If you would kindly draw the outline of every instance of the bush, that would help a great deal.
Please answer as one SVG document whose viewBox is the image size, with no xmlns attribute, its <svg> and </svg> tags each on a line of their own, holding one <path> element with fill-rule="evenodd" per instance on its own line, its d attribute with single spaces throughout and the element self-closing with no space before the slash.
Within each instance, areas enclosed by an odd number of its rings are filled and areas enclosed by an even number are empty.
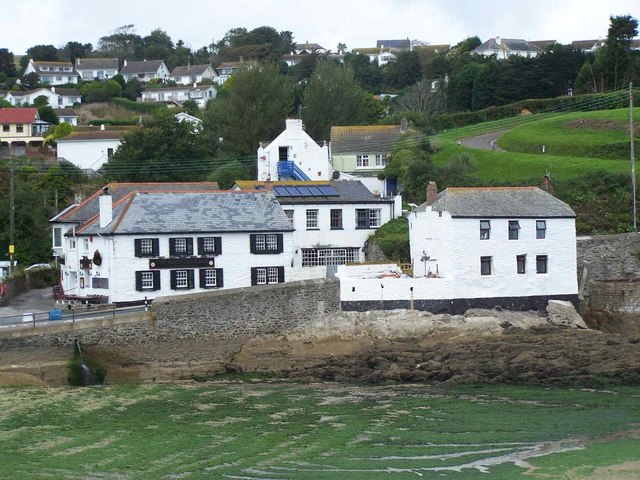
<svg viewBox="0 0 640 480">
<path fill-rule="evenodd" d="M 119 97 L 114 97 L 109 100 L 109 104 L 110 103 L 121 106 L 128 109 L 141 113 L 151 113 L 156 110 L 160 108 L 167 108 L 163 103 L 139 102 L 133 101 L 125 98 Z"/>
<path fill-rule="evenodd" d="M 138 118 L 133 118 L 131 119 L 95 119 L 88 122 L 89 126 L 99 126 L 103 124 L 105 125 L 118 126 L 130 126 L 138 124 Z"/>
<path fill-rule="evenodd" d="M 373 239 L 383 252 L 388 259 L 402 263 L 407 263 L 411 261 L 410 254 L 408 220 L 404 217 L 398 217 L 388 222 L 376 230 Z"/>
</svg>

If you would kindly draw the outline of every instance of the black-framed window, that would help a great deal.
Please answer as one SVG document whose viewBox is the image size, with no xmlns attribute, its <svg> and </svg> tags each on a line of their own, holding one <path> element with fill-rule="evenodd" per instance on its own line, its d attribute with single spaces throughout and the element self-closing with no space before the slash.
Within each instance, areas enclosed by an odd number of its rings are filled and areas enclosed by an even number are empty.
<svg viewBox="0 0 640 480">
<path fill-rule="evenodd" d="M 250 252 L 254 254 L 277 254 L 283 252 L 283 234 L 268 233 L 268 234 L 250 234 Z"/>
<path fill-rule="evenodd" d="M 199 272 L 200 288 L 206 289 L 217 288 L 223 288 L 223 269 L 216 269 L 212 268 L 210 269 L 200 269 Z"/>
<path fill-rule="evenodd" d="M 333 229 L 342 229 L 343 227 L 342 214 L 342 209 L 331 209 L 330 212 L 330 228 Z"/>
<path fill-rule="evenodd" d="M 539 274 L 544 274 L 548 273 L 548 256 L 546 255 L 537 255 L 536 258 L 536 273 Z"/>
<path fill-rule="evenodd" d="M 536 238 L 539 239 L 545 239 L 546 237 L 546 221 L 544 220 L 536 220 Z"/>
<path fill-rule="evenodd" d="M 197 240 L 198 255 L 218 255 L 222 253 L 222 237 L 198 237 Z"/>
<path fill-rule="evenodd" d="M 136 257 L 155 257 L 159 255 L 159 238 L 143 238 L 141 239 L 134 239 L 134 253 Z"/>
<path fill-rule="evenodd" d="M 135 271 L 136 287 L 136 291 L 153 291 L 160 290 L 161 287 L 160 272 L 161 271 L 157 270 L 152 271 Z"/>
<path fill-rule="evenodd" d="M 379 227 L 381 223 L 381 209 L 356 209 L 356 229 L 360 229 L 375 228 Z"/>
<path fill-rule="evenodd" d="M 194 289 L 194 283 L 194 269 L 181 269 L 179 270 L 170 270 L 170 285 L 172 290 Z"/>
<path fill-rule="evenodd" d="M 482 240 L 486 240 L 490 238 L 490 232 L 491 228 L 490 224 L 490 220 L 480 220 L 480 239 Z"/>
<path fill-rule="evenodd" d="M 526 272 L 526 255 L 517 255 L 516 258 L 517 270 L 517 274 L 525 274 Z"/>
<path fill-rule="evenodd" d="M 492 273 L 492 257 L 490 256 L 484 256 L 480 258 L 480 271 L 481 275 L 485 276 L 493 274 Z"/>
<path fill-rule="evenodd" d="M 175 238 L 169 238 L 169 252 L 170 256 L 191 256 L 194 254 L 193 245 L 193 238 L 189 237 L 177 237 Z"/>
<path fill-rule="evenodd" d="M 266 284 L 281 283 L 285 282 L 284 266 L 269 266 L 265 267 L 251 267 L 251 286 Z"/>
<path fill-rule="evenodd" d="M 509 230 L 508 236 L 509 240 L 517 240 L 519 237 L 519 232 L 520 228 L 519 221 L 509 221 L 508 228 L 508 232 Z"/>
</svg>

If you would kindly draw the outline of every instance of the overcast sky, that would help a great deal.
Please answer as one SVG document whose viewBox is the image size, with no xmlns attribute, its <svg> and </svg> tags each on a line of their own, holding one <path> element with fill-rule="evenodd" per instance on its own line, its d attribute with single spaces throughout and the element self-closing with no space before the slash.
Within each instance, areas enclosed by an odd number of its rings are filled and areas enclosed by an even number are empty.
<svg viewBox="0 0 640 480">
<path fill-rule="evenodd" d="M 235 27 L 253 28 L 264 25 L 293 32 L 295 41 L 318 43 L 328 49 L 335 50 L 338 43 L 343 42 L 350 48 L 375 46 L 376 40 L 407 38 L 421 40 L 433 44 L 455 44 L 467 37 L 477 35 L 483 40 L 496 36 L 534 40 L 555 39 L 561 43 L 606 37 L 610 15 L 630 15 L 640 20 L 640 0 L 332 0 L 310 1 L 275 0 L 100 0 L 0 0 L 3 13 L 0 17 L 0 48 L 7 48 L 15 54 L 22 54 L 31 46 L 38 44 L 64 45 L 68 41 L 89 42 L 96 46 L 99 38 L 126 24 L 134 24 L 139 35 L 144 36 L 157 27 L 164 30 L 176 41 L 182 38 L 188 46 L 199 48 L 221 39 L 228 30 Z"/>
</svg>

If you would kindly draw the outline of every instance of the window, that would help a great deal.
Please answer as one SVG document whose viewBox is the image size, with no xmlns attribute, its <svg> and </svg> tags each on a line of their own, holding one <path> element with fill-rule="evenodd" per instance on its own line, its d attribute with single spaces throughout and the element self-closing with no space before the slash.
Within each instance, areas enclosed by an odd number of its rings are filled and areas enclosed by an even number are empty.
<svg viewBox="0 0 640 480">
<path fill-rule="evenodd" d="M 284 211 L 291 224 L 295 223 L 294 222 L 294 210 L 288 210 L 290 209 L 284 210 Z"/>
<path fill-rule="evenodd" d="M 380 226 L 381 218 L 381 209 L 356 209 L 356 229 L 371 228 L 376 228 Z"/>
<path fill-rule="evenodd" d="M 333 229 L 341 229 L 343 228 L 342 219 L 342 209 L 331 209 L 330 212 L 330 228 Z"/>
<path fill-rule="evenodd" d="M 23 133 L 24 131 L 24 125 L 22 124 L 16 124 L 16 132 L 19 133 Z"/>
<path fill-rule="evenodd" d="M 548 259 L 547 255 L 540 255 L 536 256 L 536 272 L 539 274 L 544 274 L 548 273 Z"/>
<path fill-rule="evenodd" d="M 222 241 L 221 237 L 198 237 L 197 241 L 198 243 L 198 255 L 218 255 L 222 253 Z"/>
<path fill-rule="evenodd" d="M 76 241 L 75 239 L 71 239 L 69 243 L 69 249 L 72 250 L 76 250 Z"/>
<path fill-rule="evenodd" d="M 481 275 L 485 276 L 486 275 L 491 275 L 492 273 L 492 258 L 491 256 L 487 256 L 485 257 L 481 257 L 480 261 L 481 265 Z"/>
<path fill-rule="evenodd" d="M 275 283 L 284 283 L 285 279 L 284 274 L 284 267 L 280 266 L 272 266 L 268 267 L 255 267 L 251 268 L 251 284 L 254 285 L 270 284 Z"/>
<path fill-rule="evenodd" d="M 368 167 L 369 165 L 369 156 L 367 155 L 357 155 L 356 158 L 356 166 L 359 167 Z"/>
<path fill-rule="evenodd" d="M 490 238 L 490 221 L 488 220 L 481 220 L 480 223 L 480 239 L 482 240 L 486 240 Z"/>
<path fill-rule="evenodd" d="M 112 148 L 107 148 L 107 157 L 110 158 L 112 157 L 114 153 L 114 149 Z"/>
<path fill-rule="evenodd" d="M 386 155 L 380 154 L 376 154 L 375 157 L 375 166 L 378 167 L 384 167 L 387 165 L 387 161 L 388 157 Z"/>
<path fill-rule="evenodd" d="M 520 227 L 519 225 L 519 221 L 509 221 L 509 227 L 508 225 L 509 231 L 509 240 L 517 240 L 519 236 L 519 231 Z"/>
<path fill-rule="evenodd" d="M 256 254 L 275 254 L 283 252 L 283 234 L 250 234 L 250 252 Z"/>
<path fill-rule="evenodd" d="M 200 288 L 221 288 L 223 285 L 223 269 L 213 269 L 209 268 L 207 269 L 200 269 L 199 273 L 200 275 Z"/>
<path fill-rule="evenodd" d="M 59 107 L 63 105 L 63 99 L 64 98 L 60 97 L 58 99 L 58 105 Z"/>
<path fill-rule="evenodd" d="M 544 220 L 537 220 L 536 223 L 536 238 L 539 239 L 545 239 L 546 237 L 546 221 Z"/>
<path fill-rule="evenodd" d="M 134 253 L 136 257 L 153 257 L 159 255 L 159 239 L 155 238 L 147 238 L 143 239 L 134 239 Z"/>
<path fill-rule="evenodd" d="M 194 270 L 190 269 L 186 270 L 170 270 L 171 284 L 171 290 L 188 289 L 194 289 Z"/>
<path fill-rule="evenodd" d="M 90 242 L 88 238 L 84 238 L 83 241 L 83 251 L 85 252 L 89 252 Z"/>
<path fill-rule="evenodd" d="M 181 237 L 177 238 L 169 238 L 169 252 L 170 256 L 186 256 L 193 255 L 193 239 L 186 237 Z"/>
<path fill-rule="evenodd" d="M 518 255 L 516 256 L 517 270 L 517 274 L 525 274 L 526 272 L 526 255 Z"/>
<path fill-rule="evenodd" d="M 135 272 L 136 280 L 136 290 L 139 291 L 151 290 L 155 291 L 160 289 L 160 270 L 155 270 L 153 271 L 139 271 Z"/>
<path fill-rule="evenodd" d="M 354 263 L 359 261 L 359 248 L 355 247 L 351 248 L 316 249 L 302 249 L 302 267 L 325 266 L 344 265 L 348 263 Z"/>
<path fill-rule="evenodd" d="M 61 82 L 62 80 L 62 76 L 56 76 L 56 81 Z"/>
<path fill-rule="evenodd" d="M 317 208 L 312 210 L 306 210 L 306 228 L 309 229 L 318 229 L 318 212 Z"/>
<path fill-rule="evenodd" d="M 56 248 L 61 248 L 62 246 L 62 228 L 60 227 L 55 227 L 53 230 L 53 247 Z"/>
<path fill-rule="evenodd" d="M 10 125 L 8 124 L 3 124 L 2 127 L 3 132 L 5 132 L 5 133 L 10 131 Z"/>
</svg>

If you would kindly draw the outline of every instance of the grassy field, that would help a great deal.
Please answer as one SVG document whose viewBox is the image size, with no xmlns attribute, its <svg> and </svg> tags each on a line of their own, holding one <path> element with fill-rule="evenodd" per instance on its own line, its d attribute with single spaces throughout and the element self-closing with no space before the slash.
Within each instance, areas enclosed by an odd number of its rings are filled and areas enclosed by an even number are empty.
<svg viewBox="0 0 640 480">
<path fill-rule="evenodd" d="M 429 478 L 637 478 L 640 473 L 637 451 L 640 419 L 640 387 L 609 391 L 586 391 L 496 387 L 434 388 L 416 385 L 374 387 L 316 384 L 212 383 L 208 384 L 42 389 L 0 389 L 0 478 L 39 479 L 199 479 L 222 478 L 245 479 L 411 479 L 421 476 Z"/>
</svg>

